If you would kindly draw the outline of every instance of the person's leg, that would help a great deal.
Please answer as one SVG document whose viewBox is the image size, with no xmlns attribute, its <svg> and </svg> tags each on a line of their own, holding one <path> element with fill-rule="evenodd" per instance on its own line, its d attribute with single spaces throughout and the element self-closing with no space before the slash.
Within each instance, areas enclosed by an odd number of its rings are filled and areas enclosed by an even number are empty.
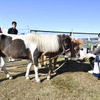
<svg viewBox="0 0 100 100">
<path fill-rule="evenodd" d="M 92 69 L 88 71 L 88 73 L 93 74 L 94 70 L 93 72 L 94 66 L 94 62 L 95 58 L 91 57 L 92 58 L 89 58 L 91 68 Z"/>
<path fill-rule="evenodd" d="M 94 67 L 94 62 L 95 58 L 91 57 L 89 59 L 91 68 L 93 69 Z M 91 53 L 95 55 L 100 54 L 100 45 L 99 47 L 95 49 L 95 50 Z"/>
<path fill-rule="evenodd" d="M 95 58 L 91 57 L 92 58 L 89 58 L 90 65 L 93 70 L 94 67 L 94 62 Z"/>
</svg>

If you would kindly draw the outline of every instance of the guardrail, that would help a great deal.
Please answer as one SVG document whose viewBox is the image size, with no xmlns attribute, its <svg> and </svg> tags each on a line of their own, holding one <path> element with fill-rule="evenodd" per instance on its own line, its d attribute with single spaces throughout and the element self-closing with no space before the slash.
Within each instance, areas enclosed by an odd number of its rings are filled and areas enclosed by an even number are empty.
<svg viewBox="0 0 100 100">
<path fill-rule="evenodd" d="M 91 33 L 79 32 L 71 32 L 59 31 L 52 31 L 40 30 L 30 30 L 30 33 L 35 32 L 36 33 L 37 32 L 41 32 L 54 33 L 59 33 L 71 35 L 74 34 L 81 34 L 94 35 L 98 35 L 100 33 Z"/>
</svg>

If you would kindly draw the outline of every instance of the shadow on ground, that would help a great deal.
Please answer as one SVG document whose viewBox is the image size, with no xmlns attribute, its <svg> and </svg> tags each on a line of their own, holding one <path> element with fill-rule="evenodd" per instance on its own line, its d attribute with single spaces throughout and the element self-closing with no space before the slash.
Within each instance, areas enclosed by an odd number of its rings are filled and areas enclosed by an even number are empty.
<svg viewBox="0 0 100 100">
<path fill-rule="evenodd" d="M 53 78 L 58 75 L 61 74 L 68 72 L 89 72 L 87 71 L 92 69 L 91 68 L 90 64 L 82 63 L 74 61 L 70 61 L 66 62 L 64 66 L 62 66 L 58 71 L 57 69 L 57 74 L 51 76 L 51 78 Z M 40 68 L 39 71 L 39 73 L 47 74 L 48 72 L 48 68 L 42 67 L 44 68 Z M 24 72 L 13 76 L 13 79 L 16 79 L 18 77 L 25 76 L 25 73 L 27 72 Z M 64 60 L 62 61 L 57 62 L 57 63 L 59 66 L 63 63 L 64 63 Z M 35 73 L 34 72 L 33 69 L 31 72 L 30 70 L 30 75 Z M 0 81 L 1 82 L 5 80 L 6 80 L 8 79 L 3 79 L 1 80 Z M 45 77 L 43 80 L 42 78 L 42 82 L 46 79 Z M 32 79 L 35 77 L 31 78 Z M 41 75 L 40 74 L 40 76 L 41 76 Z"/>
</svg>

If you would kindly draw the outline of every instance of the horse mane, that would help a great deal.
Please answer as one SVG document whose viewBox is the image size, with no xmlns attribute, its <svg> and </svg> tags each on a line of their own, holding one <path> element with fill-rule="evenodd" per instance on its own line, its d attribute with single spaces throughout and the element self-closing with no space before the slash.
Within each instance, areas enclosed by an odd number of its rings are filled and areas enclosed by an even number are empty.
<svg viewBox="0 0 100 100">
<path fill-rule="evenodd" d="M 79 39 L 77 39 L 77 40 L 79 44 L 80 49 L 83 45 L 83 40 Z"/>
<path fill-rule="evenodd" d="M 28 38 L 37 45 L 39 51 L 44 52 L 57 52 L 59 49 L 59 39 L 57 35 L 53 35 L 41 34 L 33 33 L 29 33 L 31 34 L 27 34 Z"/>
</svg>

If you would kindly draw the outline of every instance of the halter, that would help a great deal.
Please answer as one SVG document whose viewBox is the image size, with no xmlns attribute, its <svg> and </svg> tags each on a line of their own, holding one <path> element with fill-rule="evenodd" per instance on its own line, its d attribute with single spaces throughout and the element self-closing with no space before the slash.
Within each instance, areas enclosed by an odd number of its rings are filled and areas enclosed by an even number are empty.
<svg viewBox="0 0 100 100">
<path fill-rule="evenodd" d="M 62 42 L 62 46 L 63 50 L 61 54 L 68 53 L 66 52 L 70 51 L 70 49 L 69 47 L 66 51 L 64 46 Z"/>
<path fill-rule="evenodd" d="M 61 54 L 68 53 L 66 52 L 70 51 L 70 48 L 69 48 L 66 50 L 63 43 L 62 36 L 61 38 L 62 44 L 61 45 L 63 50 Z"/>
</svg>

